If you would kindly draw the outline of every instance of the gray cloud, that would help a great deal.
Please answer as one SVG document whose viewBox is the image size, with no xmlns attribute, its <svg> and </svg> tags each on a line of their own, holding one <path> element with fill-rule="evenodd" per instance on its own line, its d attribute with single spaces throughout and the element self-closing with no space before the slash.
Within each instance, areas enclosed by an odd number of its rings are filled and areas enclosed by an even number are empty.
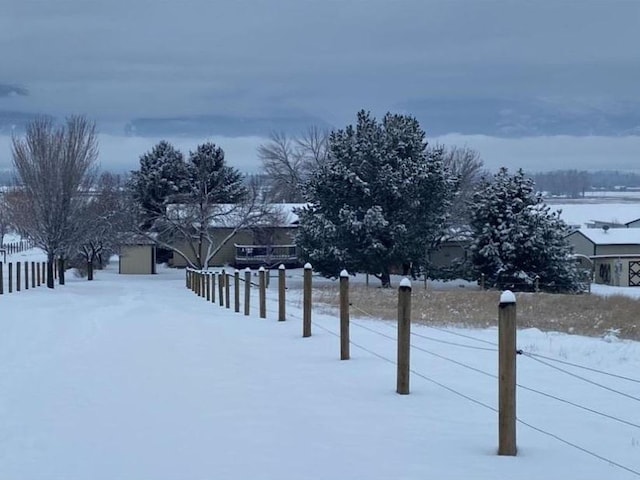
<svg viewBox="0 0 640 480">
<path fill-rule="evenodd" d="M 637 85 L 640 69 L 637 47 L 640 43 L 640 2 L 624 0 L 542 1 L 533 2 L 445 0 L 300 0 L 211 2 L 204 0 L 112 0 L 106 3 L 81 0 L 4 0 L 0 26 L 0 48 L 3 54 L 2 82 L 26 86 L 32 94 L 27 97 L 0 99 L 0 108 L 43 110 L 51 113 L 77 111 L 108 118 L 221 112 L 250 113 L 285 107 L 318 113 L 337 125 L 350 121 L 357 108 L 369 108 L 378 111 L 396 108 L 408 99 L 433 98 L 553 98 L 571 105 L 577 102 L 590 105 L 626 101 L 640 101 Z"/>
</svg>

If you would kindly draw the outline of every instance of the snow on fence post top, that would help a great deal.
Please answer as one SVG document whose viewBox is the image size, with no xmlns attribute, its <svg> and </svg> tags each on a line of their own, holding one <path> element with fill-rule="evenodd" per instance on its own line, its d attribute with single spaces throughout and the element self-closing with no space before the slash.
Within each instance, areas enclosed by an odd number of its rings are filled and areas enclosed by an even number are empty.
<svg viewBox="0 0 640 480">
<path fill-rule="evenodd" d="M 516 303 L 516 298 L 513 292 L 509 290 L 503 291 L 500 297 L 500 304 Z"/>
<path fill-rule="evenodd" d="M 285 268 L 284 264 L 280 264 L 279 269 L 281 270 L 285 270 Z"/>
<path fill-rule="evenodd" d="M 265 270 L 264 266 L 262 266 L 259 268 L 259 272 L 265 272 Z"/>
<path fill-rule="evenodd" d="M 245 272 L 250 272 L 251 271 L 249 267 L 246 267 L 245 270 Z"/>
<path fill-rule="evenodd" d="M 343 269 L 340 273 L 340 277 L 343 278 L 348 278 L 349 275 L 346 269 Z"/>
<path fill-rule="evenodd" d="M 312 265 L 311 264 L 307 262 L 304 266 L 304 269 L 312 269 Z"/>
<path fill-rule="evenodd" d="M 239 273 L 241 272 L 237 269 L 235 269 L 234 273 Z"/>
<path fill-rule="evenodd" d="M 409 288 L 411 288 L 411 281 L 407 278 L 406 277 L 402 279 L 400 283 L 400 287 Z"/>
</svg>

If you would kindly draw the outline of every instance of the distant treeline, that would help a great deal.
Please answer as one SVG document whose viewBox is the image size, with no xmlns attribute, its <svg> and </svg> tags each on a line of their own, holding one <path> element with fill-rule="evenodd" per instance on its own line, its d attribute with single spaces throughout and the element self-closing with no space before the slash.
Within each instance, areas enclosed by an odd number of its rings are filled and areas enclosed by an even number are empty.
<svg viewBox="0 0 640 480">
<path fill-rule="evenodd" d="M 575 170 L 556 170 L 554 171 L 534 173 L 529 176 L 536 182 L 536 187 L 539 191 L 546 192 L 551 195 L 566 196 L 573 198 L 583 197 L 586 192 L 597 190 L 622 190 L 630 188 L 640 188 L 640 174 L 635 173 L 603 170 L 594 172 Z"/>
</svg>

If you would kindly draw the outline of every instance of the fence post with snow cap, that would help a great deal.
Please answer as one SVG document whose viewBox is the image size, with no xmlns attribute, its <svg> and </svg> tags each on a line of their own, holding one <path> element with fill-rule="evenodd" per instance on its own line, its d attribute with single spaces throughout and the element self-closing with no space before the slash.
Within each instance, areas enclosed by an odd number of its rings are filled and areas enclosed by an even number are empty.
<svg viewBox="0 0 640 480">
<path fill-rule="evenodd" d="M 259 270 L 259 318 L 266 318 L 266 272 L 264 267 L 260 267 Z"/>
<path fill-rule="evenodd" d="M 286 270 L 284 264 L 280 264 L 278 271 L 278 299 L 279 303 L 278 314 L 278 321 L 286 321 L 286 308 L 285 304 L 286 300 Z"/>
<path fill-rule="evenodd" d="M 350 357 L 349 320 L 350 322 L 349 313 L 349 275 L 347 271 L 343 269 L 340 273 L 340 286 L 339 290 L 340 300 L 340 360 L 348 360 Z"/>
<path fill-rule="evenodd" d="M 303 337 L 311 337 L 311 311 L 312 301 L 311 297 L 312 293 L 312 267 L 310 263 L 306 263 L 304 266 L 303 289 Z"/>
<path fill-rule="evenodd" d="M 21 262 L 17 261 L 19 262 L 16 262 L 16 290 L 18 293 L 21 289 Z"/>
<path fill-rule="evenodd" d="M 245 272 L 244 279 L 245 283 L 244 296 L 244 315 L 247 316 L 250 314 L 250 299 L 251 277 L 251 271 L 249 267 L 246 267 Z"/>
<path fill-rule="evenodd" d="M 511 291 L 507 290 L 501 294 L 499 306 L 498 332 L 499 336 L 499 441 L 498 455 L 515 456 L 517 452 L 516 439 L 516 357 L 517 353 L 516 340 L 516 297 Z"/>
<path fill-rule="evenodd" d="M 237 313 L 241 312 L 240 311 L 240 274 L 239 270 L 236 269 L 234 272 L 234 311 Z"/>
<path fill-rule="evenodd" d="M 409 279 L 405 278 L 400 282 L 398 293 L 398 326 L 397 365 L 397 387 L 396 392 L 399 394 L 410 394 L 410 339 L 411 331 L 410 327 L 411 317 L 411 295 L 412 287 Z"/>
</svg>

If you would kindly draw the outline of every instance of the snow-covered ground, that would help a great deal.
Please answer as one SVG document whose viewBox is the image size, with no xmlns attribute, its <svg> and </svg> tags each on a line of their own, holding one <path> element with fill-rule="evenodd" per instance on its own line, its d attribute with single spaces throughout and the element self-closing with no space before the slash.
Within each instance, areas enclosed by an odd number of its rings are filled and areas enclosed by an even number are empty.
<svg viewBox="0 0 640 480">
<path fill-rule="evenodd" d="M 66 285 L 53 291 L 43 288 L 0 296 L 0 480 L 161 479 L 173 480 L 218 479 L 500 479 L 631 479 L 640 475 L 640 383 L 537 357 L 518 356 L 519 384 L 599 412 L 606 417 L 522 388 L 518 389 L 518 416 L 533 427 L 518 424 L 518 457 L 497 457 L 496 329 L 472 330 L 413 327 L 411 395 L 395 394 L 395 328 L 389 322 L 356 320 L 351 324 L 352 360 L 339 361 L 338 317 L 314 310 L 313 337 L 302 339 L 300 290 L 290 288 L 287 322 L 276 322 L 275 286 L 270 287 L 267 319 L 258 319 L 255 307 L 250 318 L 201 299 L 185 288 L 184 271 L 161 269 L 156 276 L 118 276 L 114 265 L 91 282 L 69 275 Z M 606 340 L 527 330 L 519 332 L 518 347 L 529 353 L 593 368 L 633 379 L 640 377 L 640 344 L 611 338 Z M 591 384 L 542 363 L 538 360 L 588 379 Z M 576 447 L 580 447 L 604 458 L 598 459 Z M 614 462 L 639 473 L 633 473 L 609 462 Z M 571 446 L 541 431 L 575 445 Z"/>
</svg>

